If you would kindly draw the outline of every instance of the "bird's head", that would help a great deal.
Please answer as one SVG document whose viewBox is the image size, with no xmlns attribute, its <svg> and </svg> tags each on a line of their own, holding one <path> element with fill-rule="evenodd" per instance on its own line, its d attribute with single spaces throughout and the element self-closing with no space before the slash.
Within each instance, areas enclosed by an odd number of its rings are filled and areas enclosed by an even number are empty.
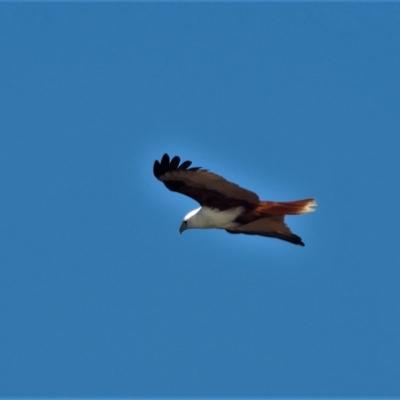
<svg viewBox="0 0 400 400">
<path fill-rule="evenodd" d="M 182 234 L 185 230 L 189 229 L 188 222 L 188 221 L 184 219 L 182 222 L 181 227 L 180 225 L 179 232 Z"/>
<path fill-rule="evenodd" d="M 197 213 L 199 212 L 200 208 L 199 208 L 190 212 L 185 216 L 179 229 L 179 230 L 181 234 L 186 230 L 192 228 L 196 228 L 197 226 Z"/>
</svg>

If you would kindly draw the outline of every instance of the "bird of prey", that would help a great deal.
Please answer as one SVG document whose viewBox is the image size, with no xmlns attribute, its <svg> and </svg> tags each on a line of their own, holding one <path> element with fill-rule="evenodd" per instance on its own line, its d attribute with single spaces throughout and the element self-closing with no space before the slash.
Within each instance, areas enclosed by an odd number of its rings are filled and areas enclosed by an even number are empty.
<svg viewBox="0 0 400 400">
<path fill-rule="evenodd" d="M 228 181 L 222 177 L 199 167 L 191 167 L 192 161 L 181 162 L 178 156 L 171 158 L 165 153 L 160 162 L 157 159 L 154 163 L 153 171 L 156 178 L 165 184 L 168 189 L 190 197 L 199 203 L 200 207 L 190 212 L 185 216 L 179 229 L 181 233 L 186 230 L 194 228 L 207 229 L 212 228 L 223 229 L 232 234 L 237 234 L 241 233 L 276 238 L 298 245 L 304 246 L 302 239 L 298 236 L 292 233 L 284 221 L 285 215 L 295 215 L 313 212 L 317 206 L 316 201 L 312 198 L 302 200 L 281 202 L 261 201 L 257 194 Z"/>
</svg>

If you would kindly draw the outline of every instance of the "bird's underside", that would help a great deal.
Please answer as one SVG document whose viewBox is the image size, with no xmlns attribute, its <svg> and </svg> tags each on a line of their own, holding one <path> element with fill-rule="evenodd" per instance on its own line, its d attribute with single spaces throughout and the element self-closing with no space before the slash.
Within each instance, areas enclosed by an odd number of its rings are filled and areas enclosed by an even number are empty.
<svg viewBox="0 0 400 400">
<path fill-rule="evenodd" d="M 280 239 L 291 243 L 299 245 L 304 246 L 302 239 L 297 235 L 293 234 L 287 226 L 284 221 L 284 215 L 271 214 L 267 214 L 262 217 L 256 219 L 251 222 L 246 223 L 237 227 L 237 228 L 226 229 L 227 232 L 233 234 L 238 234 L 240 233 L 250 235 L 256 235 Z"/>
<path fill-rule="evenodd" d="M 199 202 L 202 207 L 198 212 L 189 213 L 185 222 L 188 228 L 221 228 L 232 234 L 245 234 L 276 238 L 295 244 L 304 246 L 302 239 L 297 235 L 293 234 L 284 222 L 285 215 L 297 215 L 315 211 L 316 203 L 314 199 L 309 199 L 285 202 L 260 201 L 256 193 L 245 189 L 221 177 L 198 167 L 190 168 L 191 162 L 187 160 L 180 165 L 180 158 L 176 156 L 170 160 L 166 153 L 161 160 L 154 163 L 154 174 L 156 178 L 163 182 L 168 189 L 184 194 Z M 240 207 L 242 211 L 232 219 L 232 226 L 218 226 L 218 215 Z M 215 210 L 215 214 L 208 212 L 206 216 L 205 210 Z"/>
</svg>

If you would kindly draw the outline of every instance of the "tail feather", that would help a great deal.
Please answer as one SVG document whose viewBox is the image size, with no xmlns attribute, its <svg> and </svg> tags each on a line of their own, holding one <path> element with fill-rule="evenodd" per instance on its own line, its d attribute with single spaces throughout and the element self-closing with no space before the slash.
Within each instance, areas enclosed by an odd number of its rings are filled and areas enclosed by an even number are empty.
<svg viewBox="0 0 400 400">
<path fill-rule="evenodd" d="M 317 206 L 316 200 L 312 198 L 310 199 L 299 200 L 295 201 L 279 202 L 261 201 L 257 208 L 257 212 L 263 213 L 283 215 L 296 215 L 313 212 Z"/>
</svg>

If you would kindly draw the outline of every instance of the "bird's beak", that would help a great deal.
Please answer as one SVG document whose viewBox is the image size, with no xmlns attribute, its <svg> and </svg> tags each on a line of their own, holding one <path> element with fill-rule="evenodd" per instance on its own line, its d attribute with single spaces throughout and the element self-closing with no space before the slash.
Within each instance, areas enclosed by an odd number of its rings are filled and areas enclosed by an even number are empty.
<svg viewBox="0 0 400 400">
<path fill-rule="evenodd" d="M 187 228 L 186 224 L 183 222 L 182 223 L 179 229 L 179 232 L 182 234 Z"/>
</svg>

